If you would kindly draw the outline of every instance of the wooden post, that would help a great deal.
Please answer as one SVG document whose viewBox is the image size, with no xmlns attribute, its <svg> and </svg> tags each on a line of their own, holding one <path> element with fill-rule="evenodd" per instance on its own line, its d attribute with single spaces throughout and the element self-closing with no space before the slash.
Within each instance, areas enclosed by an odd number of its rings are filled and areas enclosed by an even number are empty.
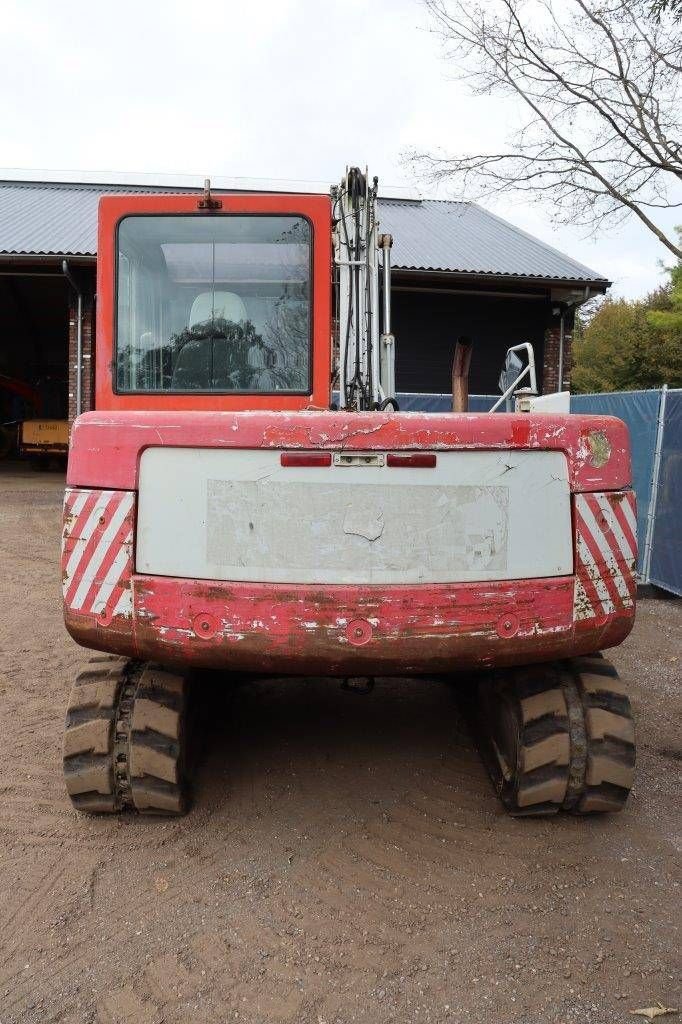
<svg viewBox="0 0 682 1024">
<path fill-rule="evenodd" d="M 467 412 L 469 395 L 468 382 L 472 351 L 472 344 L 470 339 L 466 337 L 460 337 L 456 342 L 452 367 L 452 408 L 454 412 Z"/>
</svg>

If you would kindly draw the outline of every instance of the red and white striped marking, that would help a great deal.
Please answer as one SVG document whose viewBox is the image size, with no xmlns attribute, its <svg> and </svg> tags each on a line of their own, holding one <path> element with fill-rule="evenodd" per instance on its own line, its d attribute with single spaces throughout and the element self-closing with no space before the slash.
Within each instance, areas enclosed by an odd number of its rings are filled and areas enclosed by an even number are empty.
<svg viewBox="0 0 682 1024">
<path fill-rule="evenodd" d="M 130 584 L 133 568 L 133 548 L 135 501 L 133 492 L 105 490 L 67 489 L 64 504 L 64 526 L 62 548 L 62 570 L 64 601 L 71 610 L 95 615 L 104 625 L 117 615 L 132 615 L 132 594 Z M 635 495 L 630 491 L 579 494 L 575 495 L 576 558 L 574 618 L 580 620 L 606 616 L 633 607 L 636 590 L 635 570 L 637 553 Z"/>
<path fill-rule="evenodd" d="M 64 602 L 72 610 L 87 614 L 95 614 L 105 625 L 115 615 L 132 615 L 132 595 L 130 585 L 132 570 L 134 519 L 134 493 L 126 491 L 67 489 L 64 504 L 64 527 L 62 545 L 62 573 Z"/>
<path fill-rule="evenodd" d="M 635 574 L 637 551 L 636 499 L 632 491 L 576 494 L 575 500 L 576 546 L 576 579 L 574 605 L 574 616 L 576 620 L 605 616 L 633 607 L 636 590 Z"/>
</svg>

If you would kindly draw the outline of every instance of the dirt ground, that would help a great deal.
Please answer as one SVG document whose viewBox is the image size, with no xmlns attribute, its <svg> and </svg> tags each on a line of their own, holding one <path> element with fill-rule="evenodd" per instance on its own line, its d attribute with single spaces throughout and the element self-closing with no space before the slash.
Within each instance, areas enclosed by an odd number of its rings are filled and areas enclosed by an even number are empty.
<svg viewBox="0 0 682 1024">
<path fill-rule="evenodd" d="M 0 471 L 0 577 L 3 599 L 0 653 L 0 1024 L 164 1024 L 407 1022 L 617 1024 L 657 1000 L 679 1007 L 680 921 L 679 858 L 682 824 L 679 812 L 682 600 L 644 600 L 633 636 L 612 657 L 632 689 L 639 738 L 637 786 L 623 815 L 600 819 L 509 820 L 500 808 L 457 711 L 453 686 L 395 679 L 379 681 L 372 696 L 346 694 L 330 679 L 206 684 L 201 758 L 194 809 L 184 820 L 88 819 L 73 812 L 63 790 L 60 763 L 62 720 L 70 682 L 88 656 L 63 631 L 57 566 L 63 477 L 4 466 Z"/>
</svg>

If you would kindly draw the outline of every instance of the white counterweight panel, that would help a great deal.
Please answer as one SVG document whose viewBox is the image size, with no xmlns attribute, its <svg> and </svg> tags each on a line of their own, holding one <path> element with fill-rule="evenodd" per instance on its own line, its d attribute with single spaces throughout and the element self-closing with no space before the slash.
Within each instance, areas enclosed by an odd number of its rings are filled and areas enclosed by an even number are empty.
<svg viewBox="0 0 682 1024">
<path fill-rule="evenodd" d="M 405 584 L 505 580 L 566 575 L 573 571 L 570 493 L 565 455 L 557 451 L 436 451 L 436 467 L 420 468 L 368 465 L 316 467 L 281 467 L 280 450 L 205 449 L 161 447 L 147 449 L 141 457 L 135 569 L 140 573 L 212 580 L 325 584 Z"/>
</svg>

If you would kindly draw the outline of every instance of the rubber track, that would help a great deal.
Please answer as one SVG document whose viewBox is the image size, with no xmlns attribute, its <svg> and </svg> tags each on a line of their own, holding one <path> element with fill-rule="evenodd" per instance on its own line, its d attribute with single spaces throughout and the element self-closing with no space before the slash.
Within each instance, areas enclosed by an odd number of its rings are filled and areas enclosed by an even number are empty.
<svg viewBox="0 0 682 1024">
<path fill-rule="evenodd" d="M 584 814 L 619 811 L 624 806 L 634 779 L 635 749 L 634 728 L 628 696 L 613 666 L 599 654 L 559 663 L 492 672 L 479 683 L 479 745 L 497 791 L 508 812 L 514 816 L 544 816 L 563 810 Z M 501 735 L 514 737 L 511 745 L 495 741 Z"/>
<path fill-rule="evenodd" d="M 86 669 L 79 673 L 73 686 L 67 710 L 63 747 L 65 786 L 75 808 L 90 813 L 112 813 L 120 808 L 115 786 L 112 753 L 113 731 L 119 697 L 128 663 L 123 659 L 113 656 L 100 656 L 92 659 Z"/>
<path fill-rule="evenodd" d="M 555 814 L 561 807 L 566 794 L 569 774 L 570 746 L 568 712 L 559 674 L 553 666 L 533 666 L 493 673 L 493 679 L 482 682 L 479 694 L 484 710 L 484 717 L 480 724 L 481 737 L 490 734 L 493 717 L 500 714 L 511 715 L 511 725 L 518 737 L 515 763 L 506 763 L 500 747 L 491 735 L 489 742 L 483 741 L 483 753 L 498 793 L 509 813 L 515 816 L 541 816 Z"/>
<path fill-rule="evenodd" d="M 88 813 L 113 813 L 127 809 L 160 814 L 183 814 L 187 806 L 187 794 L 184 773 L 184 721 L 186 697 L 184 678 L 152 665 L 144 666 L 113 656 L 97 656 L 78 676 L 73 687 L 67 711 L 64 739 L 64 771 L 66 787 L 75 808 Z"/>
<path fill-rule="evenodd" d="M 575 658 L 569 663 L 583 708 L 587 746 L 585 774 L 581 793 L 573 810 L 582 814 L 620 811 L 625 804 L 634 780 L 635 756 L 635 733 L 630 704 L 625 687 L 611 664 L 601 656 Z"/>
<path fill-rule="evenodd" d="M 178 815 L 184 813 L 188 804 L 184 773 L 184 729 L 186 698 L 186 683 L 184 677 L 149 664 L 141 673 L 134 704 L 130 737 L 130 777 L 134 804 L 137 810 L 149 813 L 172 814 Z"/>
</svg>

